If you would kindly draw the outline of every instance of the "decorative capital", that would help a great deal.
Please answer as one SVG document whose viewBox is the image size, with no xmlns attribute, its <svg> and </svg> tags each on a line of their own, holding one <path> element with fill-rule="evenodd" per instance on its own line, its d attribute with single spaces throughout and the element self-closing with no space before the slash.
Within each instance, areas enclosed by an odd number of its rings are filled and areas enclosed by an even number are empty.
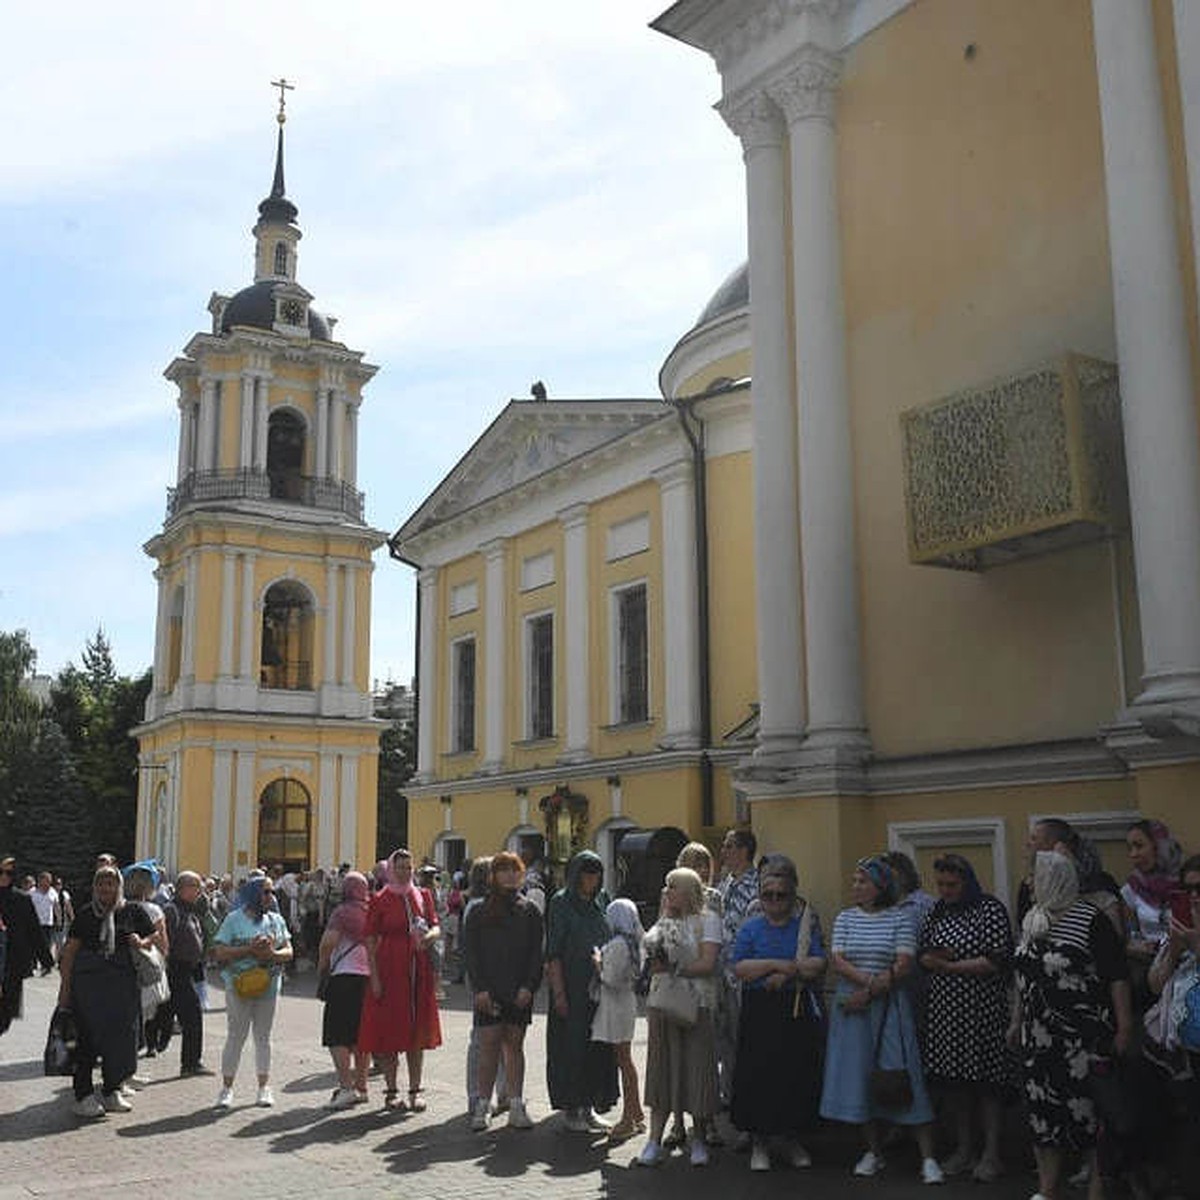
<svg viewBox="0 0 1200 1200">
<path fill-rule="evenodd" d="M 785 131 L 782 115 L 779 108 L 764 90 L 734 100 L 724 99 L 715 107 L 733 133 L 739 138 L 746 154 L 761 148 L 780 147 L 784 141 Z"/>
<path fill-rule="evenodd" d="M 767 85 L 767 92 L 783 113 L 789 126 L 803 120 L 818 119 L 833 125 L 836 93 L 841 81 L 842 63 L 840 56 L 813 45 L 805 45 L 799 52 L 786 71 Z"/>
<path fill-rule="evenodd" d="M 430 591 L 436 587 L 439 571 L 438 567 L 434 566 L 428 566 L 420 569 L 418 573 L 418 582 L 420 590 L 424 593 Z"/>
<path fill-rule="evenodd" d="M 752 48 L 772 39 L 788 24 L 795 21 L 817 21 L 826 27 L 824 33 L 840 15 L 849 0 L 743 0 L 742 9 L 744 17 L 723 29 L 714 39 L 711 49 L 717 67 L 722 73 Z"/>
</svg>

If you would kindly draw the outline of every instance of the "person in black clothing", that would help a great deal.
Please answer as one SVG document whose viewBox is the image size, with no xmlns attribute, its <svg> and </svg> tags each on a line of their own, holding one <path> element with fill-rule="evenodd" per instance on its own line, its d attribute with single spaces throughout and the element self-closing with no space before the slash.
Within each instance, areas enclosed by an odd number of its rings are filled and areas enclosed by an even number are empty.
<svg viewBox="0 0 1200 1200">
<path fill-rule="evenodd" d="M 472 908 L 464 924 L 466 967 L 474 997 L 474 1022 L 480 1044 L 477 1096 L 470 1127 L 479 1132 L 487 1129 L 490 1100 L 500 1057 L 503 1053 L 509 1103 L 508 1127 L 525 1130 L 533 1127 L 522 1098 L 525 1067 L 523 1041 L 532 1017 L 533 998 L 541 982 L 543 966 L 543 925 L 539 910 L 519 892 L 524 870 L 519 856 L 505 851 L 492 857 L 488 898 Z"/>
<path fill-rule="evenodd" d="M 16 860 L 9 855 L 0 858 L 0 919 L 5 929 L 6 951 L 4 967 L 0 979 L 0 1034 L 6 1032 L 12 1020 L 22 1016 L 23 981 L 32 974 L 35 962 L 44 961 L 50 952 L 34 906 L 29 897 L 15 887 Z"/>
<path fill-rule="evenodd" d="M 166 1020 L 177 1017 L 181 1028 L 181 1076 L 212 1074 L 201 1062 L 203 1045 L 203 1017 L 196 984 L 197 970 L 202 971 L 205 953 L 205 937 L 203 922 L 202 880 L 198 874 L 184 870 L 177 875 L 173 899 L 163 907 L 169 946 L 167 974 L 170 991 Z"/>
</svg>

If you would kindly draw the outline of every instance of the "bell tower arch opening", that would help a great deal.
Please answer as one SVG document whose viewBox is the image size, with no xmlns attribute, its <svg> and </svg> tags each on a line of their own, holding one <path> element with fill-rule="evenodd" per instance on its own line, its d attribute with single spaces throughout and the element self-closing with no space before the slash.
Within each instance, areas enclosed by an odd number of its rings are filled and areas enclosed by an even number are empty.
<svg viewBox="0 0 1200 1200">
<path fill-rule="evenodd" d="M 291 408 L 278 408 L 271 413 L 268 422 L 267 453 L 267 471 L 271 498 L 297 501 L 302 499 L 305 452 L 307 428 L 303 418 Z"/>
<path fill-rule="evenodd" d="M 312 689 L 312 656 L 315 607 L 311 593 L 301 584 L 292 580 L 284 580 L 271 585 L 266 592 L 263 603 L 260 679 L 262 688 L 306 691 Z"/>
</svg>

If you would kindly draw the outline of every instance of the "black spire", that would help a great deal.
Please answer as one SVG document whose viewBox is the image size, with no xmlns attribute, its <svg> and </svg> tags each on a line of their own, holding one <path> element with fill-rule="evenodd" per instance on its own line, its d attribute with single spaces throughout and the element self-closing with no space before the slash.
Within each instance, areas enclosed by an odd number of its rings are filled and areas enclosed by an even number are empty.
<svg viewBox="0 0 1200 1200">
<path fill-rule="evenodd" d="M 285 195 L 283 156 L 283 120 L 279 124 L 277 151 L 273 182 L 270 195 L 259 204 L 258 210 L 261 220 L 285 224 L 294 224 L 298 215 L 298 209 Z"/>
</svg>

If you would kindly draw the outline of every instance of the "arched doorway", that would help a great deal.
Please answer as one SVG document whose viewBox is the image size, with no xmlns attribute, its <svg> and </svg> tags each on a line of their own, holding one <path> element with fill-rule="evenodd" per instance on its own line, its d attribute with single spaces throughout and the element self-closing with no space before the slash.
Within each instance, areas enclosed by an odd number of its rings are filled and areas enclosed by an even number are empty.
<svg viewBox="0 0 1200 1200">
<path fill-rule="evenodd" d="M 260 795 L 257 851 L 255 865 L 269 865 L 282 864 L 286 871 L 304 871 L 310 868 L 310 845 L 312 817 L 310 796 L 304 785 L 293 779 L 282 778 L 271 781 Z"/>
<path fill-rule="evenodd" d="M 306 428 L 303 419 L 296 413 L 288 409 L 277 409 L 268 417 L 267 468 L 271 497 L 288 500 L 302 500 L 302 479 L 305 451 Z"/>
</svg>

